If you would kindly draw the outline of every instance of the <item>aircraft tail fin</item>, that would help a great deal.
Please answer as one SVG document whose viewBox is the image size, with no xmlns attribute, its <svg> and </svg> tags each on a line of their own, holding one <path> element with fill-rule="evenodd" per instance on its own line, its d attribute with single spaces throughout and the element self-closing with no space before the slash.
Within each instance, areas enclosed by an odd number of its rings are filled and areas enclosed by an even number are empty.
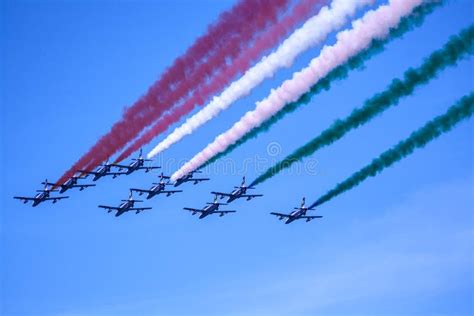
<svg viewBox="0 0 474 316">
<path fill-rule="evenodd" d="M 163 171 L 160 175 L 160 178 L 163 179 L 170 179 L 170 176 L 165 176 L 163 173 Z"/>
</svg>

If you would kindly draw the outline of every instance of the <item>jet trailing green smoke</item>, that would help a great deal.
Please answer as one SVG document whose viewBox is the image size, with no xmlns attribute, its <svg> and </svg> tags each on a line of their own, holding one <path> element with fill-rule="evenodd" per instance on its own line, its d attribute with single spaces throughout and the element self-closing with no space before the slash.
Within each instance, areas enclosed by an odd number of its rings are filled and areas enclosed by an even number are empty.
<svg viewBox="0 0 474 316">
<path fill-rule="evenodd" d="M 403 18 L 397 27 L 391 30 L 389 36 L 382 40 L 373 40 L 369 47 L 360 53 L 349 59 L 347 63 L 341 65 L 336 68 L 314 85 L 296 101 L 288 104 L 281 110 L 261 125 L 253 129 L 233 144 L 229 146 L 226 150 L 207 161 L 201 168 L 201 169 L 225 156 L 247 141 L 268 130 L 286 115 L 293 112 L 302 105 L 309 103 L 313 96 L 324 90 L 329 90 L 333 82 L 347 78 L 351 70 L 364 68 L 364 62 L 368 60 L 375 55 L 383 51 L 386 45 L 393 40 L 401 37 L 408 32 L 419 26 L 424 22 L 425 18 L 437 8 L 446 2 L 443 0 L 425 1 L 421 6 L 419 6 L 408 16 Z"/>
<path fill-rule="evenodd" d="M 336 185 L 336 187 L 328 192 L 311 205 L 310 208 L 320 205 L 345 192 L 357 186 L 369 177 L 373 177 L 385 169 L 413 153 L 417 149 L 423 147 L 436 138 L 452 129 L 456 125 L 463 120 L 469 118 L 474 112 L 474 93 L 472 92 L 461 99 L 444 114 L 437 117 L 429 122 L 421 128 L 414 132 L 406 139 L 402 141 L 376 158 L 368 165 L 358 171 L 342 182 Z"/>
<path fill-rule="evenodd" d="M 336 141 L 352 130 L 368 122 L 389 108 L 398 104 L 400 98 L 412 94 L 415 88 L 427 83 L 446 67 L 455 65 L 460 59 L 474 52 L 474 26 L 471 26 L 450 39 L 442 48 L 432 53 L 423 63 L 420 67 L 407 70 L 404 75 L 402 80 L 395 78 L 385 91 L 377 94 L 365 102 L 363 107 L 356 109 L 345 119 L 336 121 L 318 136 L 267 170 L 254 181 L 251 185 L 256 185 L 263 182 L 284 169 L 288 168 L 294 163 L 312 154 L 321 148 L 329 145 Z"/>
</svg>

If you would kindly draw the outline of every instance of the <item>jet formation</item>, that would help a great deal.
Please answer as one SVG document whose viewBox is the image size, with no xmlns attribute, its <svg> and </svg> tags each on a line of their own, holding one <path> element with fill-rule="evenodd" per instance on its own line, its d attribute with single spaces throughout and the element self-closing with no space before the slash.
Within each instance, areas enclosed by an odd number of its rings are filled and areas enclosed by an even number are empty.
<svg viewBox="0 0 474 316">
<path fill-rule="evenodd" d="M 33 197 L 15 196 L 14 198 L 22 201 L 25 203 L 32 202 L 33 208 L 46 201 L 51 201 L 56 204 L 60 200 L 70 198 L 61 194 L 77 187 L 80 192 L 86 188 L 97 186 L 94 184 L 87 184 L 79 183 L 79 180 L 87 179 L 91 175 L 93 183 L 102 178 L 110 176 L 113 178 L 123 175 L 129 175 L 140 170 L 144 170 L 147 173 L 153 170 L 160 169 L 161 167 L 145 165 L 148 161 L 151 165 L 152 160 L 143 158 L 141 148 L 137 158 L 132 159 L 131 163 L 127 165 L 106 162 L 101 165 L 95 170 L 77 170 L 76 174 L 63 183 L 59 183 L 49 182 L 47 179 L 40 183 L 45 186 Z M 128 212 L 135 212 L 136 215 L 143 211 L 153 209 L 150 207 L 136 207 L 134 203 L 140 203 L 144 200 L 137 200 L 132 197 L 134 192 L 140 196 L 145 195 L 147 200 L 159 195 L 165 195 L 168 197 L 177 193 L 183 192 L 182 190 L 168 189 L 169 186 L 177 187 L 186 183 L 192 183 L 195 185 L 201 182 L 210 180 L 209 178 L 197 177 L 194 175 L 202 171 L 196 170 L 170 184 L 170 177 L 161 173 L 159 176 L 159 182 L 153 182 L 148 189 L 138 188 L 130 188 L 128 199 L 121 200 L 121 203 L 117 206 L 101 205 L 97 207 L 107 210 L 109 214 L 114 211 L 116 217 Z M 219 217 L 236 212 L 235 210 L 222 210 L 219 208 L 240 199 L 245 199 L 249 201 L 255 198 L 264 196 L 261 194 L 249 194 L 248 191 L 256 189 L 252 186 L 247 186 L 245 176 L 244 176 L 240 185 L 234 187 L 232 191 L 228 192 L 212 191 L 214 198 L 213 202 L 209 202 L 202 208 L 183 207 L 193 215 L 199 214 L 198 218 L 203 219 L 211 215 L 219 215 Z M 273 212 L 269 214 L 276 216 L 281 220 L 285 219 L 285 225 L 300 219 L 304 219 L 307 222 L 317 218 L 322 218 L 322 216 L 316 215 L 307 215 L 307 212 L 315 209 L 305 207 L 305 198 L 303 198 L 300 207 L 294 207 L 295 210 L 287 214 L 283 213 Z M 223 199 L 226 198 L 226 203 L 220 203 L 217 199 Z M 62 195 L 51 195 L 52 192 L 58 192 Z"/>
</svg>

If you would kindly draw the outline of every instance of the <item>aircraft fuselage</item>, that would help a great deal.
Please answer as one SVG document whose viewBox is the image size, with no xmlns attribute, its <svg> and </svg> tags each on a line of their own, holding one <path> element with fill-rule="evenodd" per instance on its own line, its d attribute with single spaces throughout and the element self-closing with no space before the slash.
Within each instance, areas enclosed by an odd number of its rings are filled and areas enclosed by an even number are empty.
<svg viewBox="0 0 474 316">
<path fill-rule="evenodd" d="M 160 194 L 160 192 L 164 191 L 165 187 L 165 184 L 159 183 L 161 184 L 157 184 L 151 187 L 150 190 L 152 192 L 149 192 L 146 198 L 149 199 L 150 199 L 156 195 Z"/>
<path fill-rule="evenodd" d="M 239 198 L 243 195 L 246 194 L 247 188 L 245 187 L 241 187 L 236 189 L 231 192 L 231 196 L 228 197 L 227 203 L 229 203 Z"/>
<path fill-rule="evenodd" d="M 64 193 L 65 192 L 72 187 L 72 186 L 77 184 L 77 178 L 73 177 L 69 179 L 64 183 L 65 184 L 60 185 L 60 193 Z"/>
<path fill-rule="evenodd" d="M 132 173 L 137 170 L 138 170 L 138 168 L 142 167 L 144 163 L 144 160 L 140 159 L 137 160 L 131 163 L 127 169 L 126 174 L 128 175 Z"/>
<path fill-rule="evenodd" d="M 107 165 L 105 166 L 101 166 L 94 175 L 93 179 L 91 180 L 95 181 L 99 180 L 102 177 L 107 173 L 110 172 L 111 166 Z"/>
<path fill-rule="evenodd" d="M 189 175 L 186 175 L 179 179 L 177 179 L 175 184 L 173 185 L 176 187 L 182 184 L 188 180 L 190 180 L 192 178 L 192 174 L 187 174 Z"/>
<path fill-rule="evenodd" d="M 119 209 L 115 215 L 117 217 L 130 210 L 130 208 L 133 208 L 134 206 L 134 201 L 125 201 L 119 205 Z"/>
<path fill-rule="evenodd" d="M 45 199 L 49 197 L 49 191 L 45 191 L 47 192 L 42 192 L 35 195 L 32 205 L 34 207 L 41 203 L 45 201 Z"/>
<path fill-rule="evenodd" d="M 285 224 L 289 224 L 294 221 L 298 219 L 302 216 L 305 216 L 307 210 L 305 209 L 298 209 L 300 210 L 296 210 L 292 212 L 291 212 Z"/>
<path fill-rule="evenodd" d="M 211 214 L 219 209 L 219 204 L 212 203 L 214 204 L 210 204 L 205 207 L 204 207 L 203 211 L 199 217 L 199 219 L 202 219 L 207 216 Z"/>
</svg>

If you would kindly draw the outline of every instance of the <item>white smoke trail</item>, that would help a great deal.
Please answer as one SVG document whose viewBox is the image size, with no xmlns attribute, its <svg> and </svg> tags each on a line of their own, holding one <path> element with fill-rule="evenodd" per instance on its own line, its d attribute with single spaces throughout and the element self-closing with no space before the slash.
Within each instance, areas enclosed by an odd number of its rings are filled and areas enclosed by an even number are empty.
<svg viewBox="0 0 474 316">
<path fill-rule="evenodd" d="M 278 69 L 291 66 L 298 55 L 310 48 L 320 43 L 333 31 L 342 27 L 347 21 L 360 8 L 373 3 L 376 0 L 334 0 L 330 6 L 326 6 L 321 9 L 318 14 L 309 19 L 303 26 L 295 31 L 279 46 L 277 50 L 269 55 L 264 57 L 253 67 L 248 70 L 242 77 L 235 81 L 225 90 L 220 95 L 213 98 L 211 102 L 197 113 L 186 120 L 186 122 L 176 129 L 147 154 L 147 158 L 151 158 L 178 142 L 184 137 L 192 133 L 198 128 L 216 116 L 223 110 L 227 109 L 231 105 L 240 98 L 247 95 L 257 86 L 267 78 L 272 77 Z"/>
<path fill-rule="evenodd" d="M 335 68 L 345 62 L 351 57 L 368 47 L 373 39 L 384 39 L 389 33 L 390 29 L 398 25 L 401 18 L 411 13 L 415 7 L 421 4 L 424 0 L 390 0 L 389 4 L 381 6 L 375 10 L 369 11 L 361 18 L 352 23 L 352 29 L 338 32 L 336 45 L 324 47 L 319 56 L 313 59 L 309 66 L 298 72 L 294 73 L 292 79 L 286 81 L 278 88 L 272 91 L 267 98 L 257 103 L 256 108 L 252 111 L 247 112 L 243 117 L 228 130 L 219 136 L 203 150 L 197 154 L 181 168 L 172 175 L 171 180 L 174 181 L 203 165 L 210 158 L 223 151 L 253 128 L 259 125 L 283 108 L 287 103 L 295 101 L 313 85 Z"/>
</svg>

